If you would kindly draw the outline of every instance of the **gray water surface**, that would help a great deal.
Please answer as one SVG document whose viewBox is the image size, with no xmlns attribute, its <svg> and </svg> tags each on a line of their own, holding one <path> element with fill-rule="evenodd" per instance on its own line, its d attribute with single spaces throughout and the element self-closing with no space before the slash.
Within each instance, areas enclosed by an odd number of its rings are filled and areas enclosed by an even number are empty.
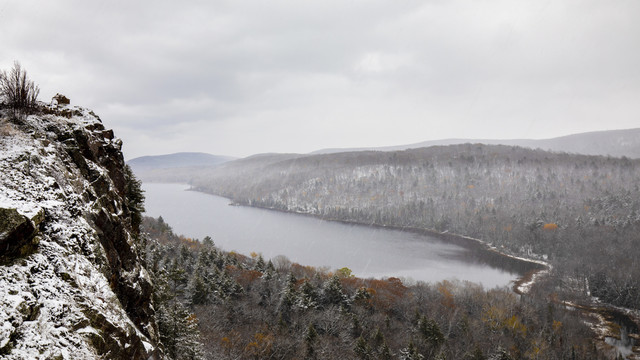
<svg viewBox="0 0 640 360">
<path fill-rule="evenodd" d="M 193 191 L 186 191 L 189 185 L 144 183 L 146 216 L 161 217 L 173 228 L 174 233 L 198 239 L 211 236 L 216 245 L 227 251 L 234 251 L 247 255 L 252 252 L 261 253 L 267 260 L 281 254 L 300 264 L 333 269 L 348 267 L 358 277 L 396 277 L 428 282 L 457 279 L 480 283 L 487 288 L 509 285 L 518 275 L 476 261 L 464 260 L 467 249 L 428 236 L 400 231 L 327 221 L 311 217 L 248 207 L 229 206 L 230 200 L 220 197 Z"/>
</svg>

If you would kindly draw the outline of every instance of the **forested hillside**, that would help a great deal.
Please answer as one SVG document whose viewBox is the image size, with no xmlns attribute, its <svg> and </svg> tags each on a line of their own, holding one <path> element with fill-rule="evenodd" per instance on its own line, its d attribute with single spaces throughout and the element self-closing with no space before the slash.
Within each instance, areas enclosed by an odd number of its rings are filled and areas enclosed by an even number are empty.
<svg viewBox="0 0 640 360">
<path fill-rule="evenodd" d="M 554 274 L 560 288 L 569 288 L 577 295 L 595 295 L 608 303 L 640 309 L 640 213 L 640 191 L 638 181 L 640 177 L 640 160 L 555 153 L 508 146 L 465 144 L 389 152 L 357 152 L 309 156 L 273 155 L 264 157 L 269 161 L 253 158 L 227 163 L 216 169 L 192 178 L 192 183 L 197 189 L 227 197 L 241 204 L 309 214 L 331 219 L 389 226 L 424 228 L 470 236 L 481 239 L 504 251 L 532 258 L 548 258 L 554 266 Z"/>
<path fill-rule="evenodd" d="M 333 273 L 290 262 L 282 255 L 271 260 L 254 253 L 250 257 L 217 248 L 210 237 L 200 241 L 176 236 L 164 221 L 146 217 L 142 225 L 148 237 L 147 262 L 155 287 L 154 299 L 160 336 L 166 356 L 173 359 L 473 359 L 609 359 L 616 352 L 605 345 L 589 327 L 597 319 L 566 308 L 544 293 L 531 292 L 520 299 L 508 289 L 485 290 L 476 284 L 445 282 L 430 284 L 405 285 L 398 279 L 361 279 L 353 277 L 345 267 Z"/>
</svg>

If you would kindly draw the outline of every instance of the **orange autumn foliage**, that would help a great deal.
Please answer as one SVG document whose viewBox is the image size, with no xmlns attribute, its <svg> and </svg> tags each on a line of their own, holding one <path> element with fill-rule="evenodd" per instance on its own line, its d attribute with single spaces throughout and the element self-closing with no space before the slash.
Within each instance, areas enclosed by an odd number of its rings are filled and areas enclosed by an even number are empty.
<svg viewBox="0 0 640 360">
<path fill-rule="evenodd" d="M 369 280 L 369 286 L 373 291 L 369 292 L 373 295 L 372 299 L 373 305 L 382 310 L 387 311 L 391 309 L 405 294 L 407 290 L 407 287 L 403 285 L 401 280 L 391 276 L 390 278 L 382 280 L 373 279 Z"/>
<path fill-rule="evenodd" d="M 450 290 L 450 289 L 452 285 L 449 281 L 444 280 L 443 282 L 439 283 L 438 288 L 439 293 L 443 296 L 442 301 L 441 299 L 441 304 L 447 308 L 452 309 L 454 309 L 456 306 L 454 301 L 454 297 Z"/>
<path fill-rule="evenodd" d="M 248 357 L 256 359 L 262 359 L 267 358 L 271 355 L 274 339 L 273 335 L 266 333 L 258 332 L 254 334 L 253 341 L 249 342 L 245 347 L 245 353 Z"/>
<path fill-rule="evenodd" d="M 297 263 L 292 263 L 291 266 L 291 271 L 296 277 L 301 278 L 310 278 L 314 276 L 316 274 L 317 270 L 315 267 L 311 266 L 304 266 Z"/>
<path fill-rule="evenodd" d="M 237 282 L 242 286 L 246 288 L 247 286 L 251 284 L 262 276 L 262 273 L 258 271 L 254 270 L 238 269 L 234 275 Z"/>
</svg>

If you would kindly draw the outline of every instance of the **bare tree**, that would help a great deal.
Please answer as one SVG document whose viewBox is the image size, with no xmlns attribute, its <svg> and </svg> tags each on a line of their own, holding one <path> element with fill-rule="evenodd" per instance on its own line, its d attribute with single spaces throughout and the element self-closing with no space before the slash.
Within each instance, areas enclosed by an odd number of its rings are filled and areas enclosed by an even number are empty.
<svg viewBox="0 0 640 360">
<path fill-rule="evenodd" d="M 7 105 L 12 108 L 15 116 L 27 113 L 35 108 L 40 89 L 34 82 L 27 77 L 27 73 L 16 60 L 13 67 L 9 72 L 3 71 L 0 74 L 0 96 Z"/>
</svg>

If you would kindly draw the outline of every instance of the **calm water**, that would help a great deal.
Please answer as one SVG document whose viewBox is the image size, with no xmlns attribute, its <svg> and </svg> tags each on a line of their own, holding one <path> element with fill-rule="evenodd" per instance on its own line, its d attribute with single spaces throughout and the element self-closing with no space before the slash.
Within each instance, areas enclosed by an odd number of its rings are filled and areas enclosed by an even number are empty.
<svg viewBox="0 0 640 360">
<path fill-rule="evenodd" d="M 469 250 L 426 236 L 398 231 L 332 222 L 305 216 L 247 207 L 229 206 L 229 199 L 187 190 L 187 185 L 146 183 L 142 186 L 146 192 L 146 215 L 154 217 L 162 216 L 177 234 L 200 239 L 210 235 L 217 246 L 228 251 L 232 250 L 247 255 L 251 252 L 261 253 L 267 259 L 283 254 L 292 261 L 305 265 L 324 266 L 335 269 L 347 266 L 359 277 L 395 277 L 432 282 L 448 279 L 468 280 L 482 284 L 486 287 L 506 286 L 516 278 L 517 274 L 507 272 L 470 259 Z"/>
</svg>

